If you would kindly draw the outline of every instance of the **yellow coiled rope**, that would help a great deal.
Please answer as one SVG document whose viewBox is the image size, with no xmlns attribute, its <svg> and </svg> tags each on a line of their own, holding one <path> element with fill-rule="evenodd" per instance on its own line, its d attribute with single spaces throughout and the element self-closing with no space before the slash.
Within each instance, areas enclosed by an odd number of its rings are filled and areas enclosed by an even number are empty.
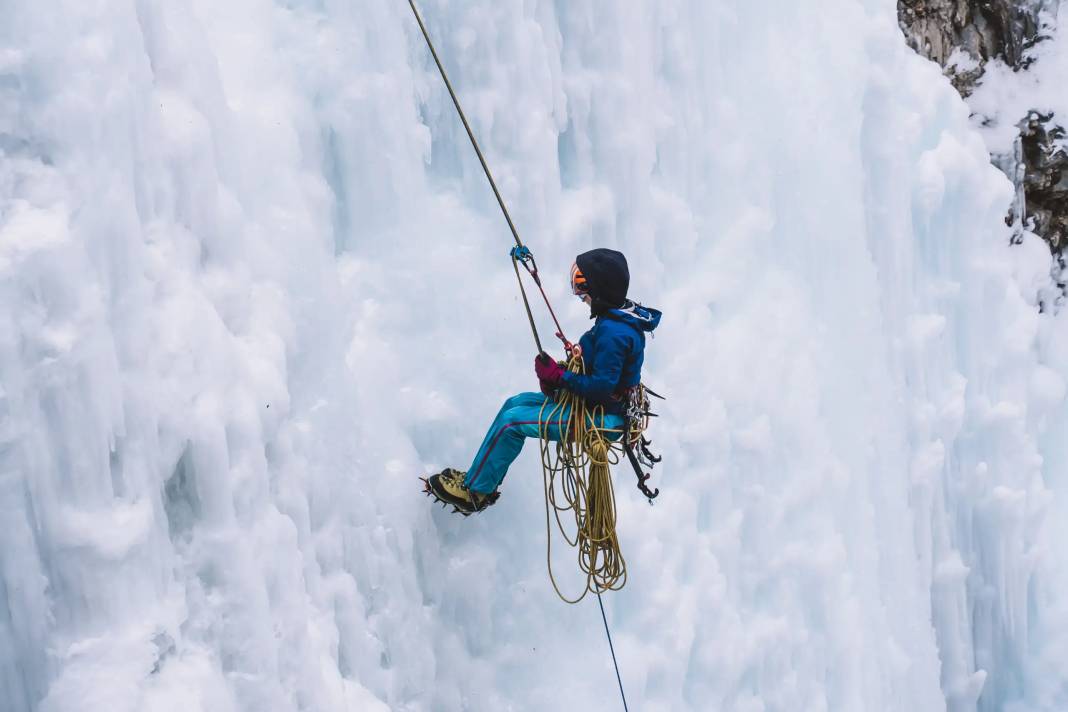
<svg viewBox="0 0 1068 712">
<path fill-rule="evenodd" d="M 621 589 L 626 583 L 626 567 L 616 533 L 616 505 L 610 467 L 620 461 L 623 430 L 598 427 L 603 423 L 604 411 L 602 407 L 588 408 L 584 399 L 561 388 L 556 399 L 547 401 L 540 412 L 540 443 L 546 504 L 547 562 L 550 579 L 558 596 L 567 603 L 578 603 L 587 593 Z M 554 516 L 561 534 L 569 546 L 577 548 L 579 567 L 586 577 L 585 587 L 577 598 L 568 598 L 561 590 L 553 574 L 551 557 L 552 537 L 550 514 Z M 574 356 L 566 366 L 572 372 L 583 372 L 581 356 Z M 557 443 L 548 438 L 551 426 L 557 426 L 562 436 Z M 565 519 L 573 518 L 574 534 L 569 534 Z"/>
</svg>

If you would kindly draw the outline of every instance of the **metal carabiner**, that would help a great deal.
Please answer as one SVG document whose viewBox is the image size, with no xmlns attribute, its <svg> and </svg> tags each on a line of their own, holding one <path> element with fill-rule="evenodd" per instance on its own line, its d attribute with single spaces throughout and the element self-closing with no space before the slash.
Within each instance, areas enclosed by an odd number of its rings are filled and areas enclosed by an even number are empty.
<svg viewBox="0 0 1068 712">
<path fill-rule="evenodd" d="M 524 245 L 517 245 L 510 249 L 510 256 L 514 259 L 522 263 L 533 262 L 533 255 L 529 248 Z"/>
</svg>

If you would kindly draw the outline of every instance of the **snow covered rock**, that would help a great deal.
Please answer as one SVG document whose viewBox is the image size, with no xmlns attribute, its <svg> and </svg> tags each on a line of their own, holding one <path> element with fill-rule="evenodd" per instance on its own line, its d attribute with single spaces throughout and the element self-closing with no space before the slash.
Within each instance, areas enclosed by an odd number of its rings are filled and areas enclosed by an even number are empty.
<svg viewBox="0 0 1068 712">
<path fill-rule="evenodd" d="M 911 46 L 923 55 L 942 65 L 956 88 L 966 97 L 971 93 L 989 61 L 999 59 L 1017 70 L 1026 68 L 1032 62 L 1027 51 L 1045 37 L 1041 14 L 1048 8 L 1056 8 L 1058 0 L 898 0 L 899 21 Z"/>
<path fill-rule="evenodd" d="M 1008 219 L 1015 222 L 1017 235 L 1029 229 L 1047 241 L 1055 254 L 1063 251 L 1068 227 L 1068 150 L 1060 112 L 1049 103 L 1060 93 L 1053 86 L 1055 82 L 1044 81 L 1045 90 L 1016 89 L 1014 93 L 1028 96 L 1032 104 L 1021 108 L 1018 101 L 1005 101 L 1005 85 L 1030 85 L 1027 69 L 1051 53 L 1046 46 L 1037 51 L 1035 46 L 1052 38 L 1060 5 L 1059 0 L 898 0 L 899 21 L 911 46 L 923 55 L 939 63 L 961 95 L 968 99 L 980 86 L 983 93 L 998 95 L 993 101 L 975 96 L 971 102 L 979 114 L 978 119 L 985 127 L 998 126 L 1009 129 L 1015 137 L 1010 148 L 991 141 L 992 161 L 1004 170 L 1017 187 L 1017 199 Z M 1055 59 L 1046 58 L 1044 64 L 1058 64 Z M 1062 256 L 1056 274 L 1064 270 Z M 1052 71 L 1059 76 L 1059 66 Z"/>
</svg>

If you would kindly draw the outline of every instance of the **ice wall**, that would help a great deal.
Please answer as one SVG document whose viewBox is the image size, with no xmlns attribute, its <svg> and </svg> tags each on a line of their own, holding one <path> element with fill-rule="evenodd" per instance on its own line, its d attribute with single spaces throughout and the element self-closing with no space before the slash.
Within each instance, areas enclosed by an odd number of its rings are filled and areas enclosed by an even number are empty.
<svg viewBox="0 0 1068 712">
<path fill-rule="evenodd" d="M 531 345 L 506 255 L 510 240 L 404 3 L 370 1 L 0 2 L 0 589 L 0 700 L 12 711 L 614 709 L 615 681 L 596 606 L 559 604 L 544 574 L 544 509 L 534 447 L 517 462 L 497 507 L 469 521 L 426 506 L 415 476 L 445 465 L 465 466 L 502 398 L 532 386 Z M 582 306 L 566 297 L 566 272 L 574 253 L 598 244 L 622 248 L 632 260 L 633 295 L 667 314 L 647 357 L 647 381 L 671 397 L 654 435 L 665 455 L 656 507 L 649 507 L 619 470 L 620 529 L 632 581 L 606 600 L 631 708 L 647 710 L 1059 710 L 1067 705 L 1063 590 L 1068 351 L 1064 314 L 1038 313 L 1035 295 L 1048 283 L 1048 251 L 1035 239 L 1010 249 L 1003 216 L 1012 192 L 968 122 L 968 111 L 936 67 L 907 50 L 889 0 L 827 0 L 816 9 L 797 2 L 427 2 L 425 13 L 523 235 L 535 250 L 573 338 L 587 326 Z"/>
</svg>

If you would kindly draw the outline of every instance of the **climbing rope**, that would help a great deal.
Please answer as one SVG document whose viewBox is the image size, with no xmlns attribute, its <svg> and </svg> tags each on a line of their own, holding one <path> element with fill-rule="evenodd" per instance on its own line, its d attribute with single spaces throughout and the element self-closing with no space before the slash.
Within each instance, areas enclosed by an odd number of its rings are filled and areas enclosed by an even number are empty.
<svg viewBox="0 0 1068 712">
<path fill-rule="evenodd" d="M 575 349 L 574 345 L 567 339 L 545 291 L 542 284 L 535 260 L 529 249 L 524 246 L 512 248 L 511 256 L 519 288 L 538 350 L 539 354 L 548 357 L 541 345 L 526 291 L 519 273 L 520 264 L 533 279 L 557 328 L 556 335 L 561 341 L 569 358 Z"/>
<path fill-rule="evenodd" d="M 508 226 L 515 243 L 511 255 L 529 323 L 539 354 L 545 354 L 519 271 L 520 264 L 530 274 L 539 289 L 557 328 L 557 334 L 570 355 L 572 345 L 565 337 L 561 326 L 544 291 L 532 253 L 523 243 L 468 120 L 414 1 L 409 0 L 409 4 L 452 101 Z"/>
<path fill-rule="evenodd" d="M 504 201 L 493 178 L 490 170 L 473 132 L 431 39 L 420 14 L 413 0 L 409 0 L 409 4 L 455 107 L 492 189 L 514 239 L 517 247 L 524 247 Z"/>
<path fill-rule="evenodd" d="M 599 591 L 597 594 L 601 615 L 610 649 L 617 679 L 625 712 L 629 712 L 625 696 L 624 690 L 611 636 L 603 603 Z"/>
<path fill-rule="evenodd" d="M 591 590 L 597 594 L 625 711 L 627 706 L 607 620 L 600 598 L 602 591 L 621 589 L 626 581 L 626 569 L 615 530 L 616 510 L 610 466 L 618 462 L 624 443 L 639 442 L 643 428 L 616 430 L 602 428 L 604 408 L 588 409 L 583 399 L 561 388 L 556 401 L 547 401 L 540 415 L 540 439 L 546 500 L 547 558 L 550 580 L 559 597 L 569 603 L 577 603 Z M 547 359 L 519 270 L 523 267 L 537 286 L 557 328 L 556 335 L 564 345 L 570 371 L 583 372 L 581 351 L 567 339 L 542 285 L 533 255 L 523 243 L 414 1 L 407 0 L 515 242 L 511 257 L 528 320 L 539 354 Z M 578 550 L 579 566 L 586 576 L 585 588 L 577 598 L 569 599 L 561 591 L 551 570 L 551 510 L 566 541 Z M 555 422 L 563 437 L 550 448 L 549 429 Z M 574 537 L 569 535 L 561 518 L 571 512 L 575 528 Z M 561 500 L 556 496 L 559 480 Z"/>
<path fill-rule="evenodd" d="M 546 506 L 547 566 L 551 582 L 558 596 L 567 603 L 578 603 L 589 592 L 599 593 L 609 590 L 620 590 L 626 583 L 626 567 L 616 532 L 616 505 L 610 467 L 620 461 L 623 430 L 603 428 L 604 409 L 600 406 L 590 409 L 582 398 L 561 388 L 554 399 L 547 400 L 540 412 L 540 445 Z M 552 522 L 553 517 L 566 543 L 576 549 L 579 566 L 586 579 L 582 592 L 572 599 L 562 592 L 552 570 Z M 581 354 L 570 359 L 566 367 L 573 372 L 582 372 L 583 366 Z M 562 435 L 558 441 L 550 440 L 550 431 L 554 426 Z"/>
</svg>

